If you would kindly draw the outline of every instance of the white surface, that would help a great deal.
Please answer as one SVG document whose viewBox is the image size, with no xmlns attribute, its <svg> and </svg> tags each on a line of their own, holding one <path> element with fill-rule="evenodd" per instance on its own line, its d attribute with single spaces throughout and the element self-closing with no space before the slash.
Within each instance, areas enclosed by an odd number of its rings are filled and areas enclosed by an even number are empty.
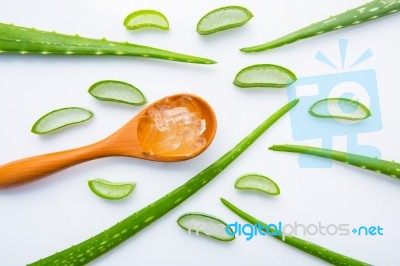
<svg viewBox="0 0 400 266">
<path fill-rule="evenodd" d="M 1 21 L 66 33 L 78 33 L 83 36 L 100 37 L 149 45 L 215 59 L 219 64 L 206 66 L 130 57 L 96 57 L 16 55 L 0 54 L 0 88 L 2 92 L 0 144 L 0 164 L 19 158 L 81 146 L 101 139 L 116 130 L 137 113 L 140 108 L 98 102 L 86 92 L 89 86 L 100 79 L 115 79 L 131 83 L 141 89 L 151 102 L 167 95 L 182 92 L 194 93 L 203 97 L 214 107 L 219 123 L 216 138 L 208 150 L 193 160 L 173 164 L 148 162 L 130 158 L 111 158 L 85 163 L 31 184 L 0 192 L 0 265 L 24 265 L 80 242 L 98 233 L 159 198 L 186 181 L 223 154 L 260 123 L 288 100 L 285 89 L 241 90 L 232 85 L 233 76 L 243 67 L 258 63 L 273 63 L 282 65 L 294 71 L 298 77 L 332 73 L 331 69 L 313 59 L 319 49 L 332 58 L 337 58 L 337 39 L 349 38 L 349 48 L 355 51 L 373 50 L 374 56 L 364 63 L 362 67 L 376 69 L 383 125 L 382 131 L 359 135 L 360 141 L 378 147 L 384 158 L 400 161 L 400 153 L 397 146 L 399 131 L 397 113 L 399 94 L 398 78 L 400 41 L 398 34 L 400 15 L 392 15 L 381 20 L 321 36 L 268 52 L 256 54 L 242 54 L 239 48 L 264 42 L 303 26 L 364 2 L 364 0 L 338 1 L 295 0 L 279 1 L 153 1 L 53 1 L 3 0 L 0 15 Z M 384 237 L 334 236 L 300 236 L 326 247 L 376 265 L 399 265 L 398 244 L 400 216 L 397 205 L 400 200 L 400 182 L 385 176 L 339 164 L 327 169 L 302 169 L 298 167 L 297 155 L 273 152 L 266 149 L 272 144 L 293 143 L 289 116 L 285 116 L 242 156 L 205 188 L 161 219 L 113 251 L 95 261 L 92 265 L 297 265 L 325 265 L 321 261 L 269 238 L 256 237 L 250 242 L 241 237 L 230 243 L 222 243 L 206 238 L 189 236 L 175 223 L 178 216 L 189 211 L 199 211 L 215 215 L 228 222 L 242 221 L 219 202 L 221 195 L 266 222 L 343 223 L 354 225 L 381 225 L 384 229 Z M 255 17 L 244 27 L 211 36 L 200 36 L 195 33 L 196 21 L 211 9 L 230 4 L 240 4 L 251 10 Z M 81 106 L 92 110 L 96 115 L 89 123 L 46 136 L 37 136 L 30 133 L 31 125 L 44 113 L 65 106 Z M 130 198 L 119 202 L 109 202 L 96 197 L 88 189 L 86 181 L 95 178 L 136 181 L 136 190 Z M 170 21 L 171 31 L 146 30 L 127 33 L 122 24 L 123 18 L 132 11 L 147 8 L 162 11 Z M 246 172 L 259 172 L 271 177 L 281 186 L 281 196 L 274 198 L 233 190 L 234 179 Z"/>
</svg>

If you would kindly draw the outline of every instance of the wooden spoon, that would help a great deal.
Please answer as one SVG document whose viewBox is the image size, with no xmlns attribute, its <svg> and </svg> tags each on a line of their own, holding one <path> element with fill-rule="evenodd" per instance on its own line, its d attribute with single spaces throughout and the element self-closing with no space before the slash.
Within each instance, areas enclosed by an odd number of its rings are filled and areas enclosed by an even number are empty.
<svg viewBox="0 0 400 266">
<path fill-rule="evenodd" d="M 148 106 L 125 125 L 113 134 L 105 139 L 91 145 L 64 151 L 41 155 L 19 160 L 0 166 L 0 187 L 8 187 L 36 180 L 80 163 L 99 158 L 113 156 L 127 156 L 156 161 L 170 162 L 186 160 L 195 157 L 204 151 L 211 143 L 215 135 L 217 124 L 214 112 L 207 102 L 197 96 L 189 94 L 179 94 L 166 97 Z"/>
</svg>

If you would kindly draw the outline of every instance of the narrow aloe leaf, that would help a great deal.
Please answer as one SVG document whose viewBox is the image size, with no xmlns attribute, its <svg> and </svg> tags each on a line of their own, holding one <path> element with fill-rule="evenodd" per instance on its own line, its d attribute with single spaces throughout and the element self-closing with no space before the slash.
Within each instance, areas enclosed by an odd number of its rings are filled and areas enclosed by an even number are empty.
<svg viewBox="0 0 400 266">
<path fill-rule="evenodd" d="M 39 134 L 46 134 L 60 129 L 69 126 L 81 123 L 87 121 L 93 117 L 93 113 L 89 110 L 78 107 L 67 107 L 52 111 L 44 115 L 36 121 L 31 130 L 32 133 Z"/>
<path fill-rule="evenodd" d="M 61 34 L 54 32 L 50 32 L 17 26 L 10 24 L 6 24 L 0 23 L 0 52 L 10 52 L 23 54 L 27 53 L 46 54 L 84 55 L 119 55 L 145 57 L 155 58 L 174 61 L 178 61 L 190 63 L 207 64 L 213 64 L 217 62 L 207 59 L 173 52 L 156 48 L 128 43 L 109 41 L 105 39 L 94 39 L 72 35 Z"/>
<path fill-rule="evenodd" d="M 317 101 L 309 108 L 309 113 L 314 116 L 320 118 L 330 118 L 348 120 L 352 120 L 356 121 L 366 119 L 371 116 L 370 110 L 363 104 L 357 101 L 345 98 L 328 98 Z"/>
<path fill-rule="evenodd" d="M 222 241 L 231 241 L 235 239 L 232 230 L 230 235 L 226 231 L 227 224 L 219 218 L 207 214 L 201 213 L 191 212 L 193 213 L 187 213 L 179 217 L 177 221 L 178 225 L 185 230 L 191 233 L 192 232 L 196 233 L 197 235 L 200 234 Z"/>
<path fill-rule="evenodd" d="M 367 266 L 371 264 L 360 261 L 325 248 L 294 236 L 287 235 L 283 236 L 283 232 L 278 231 L 273 227 L 259 220 L 240 209 L 225 199 L 221 198 L 221 202 L 228 208 L 233 212 L 248 222 L 252 225 L 257 225 L 260 229 L 262 226 L 262 231 L 266 234 L 271 236 L 278 240 L 282 241 L 284 243 L 300 250 L 306 253 L 316 257 L 333 265 L 354 266 Z"/>
<path fill-rule="evenodd" d="M 234 80 L 233 84 L 239 87 L 246 88 L 259 87 L 282 88 L 287 87 L 294 83 L 297 79 L 295 74 L 288 69 L 284 67 L 278 65 L 268 64 L 259 64 L 255 65 L 249 66 L 239 71 L 236 76 Z"/>
<path fill-rule="evenodd" d="M 376 19 L 400 11 L 400 0 L 372 0 L 372 1 L 334 16 L 332 16 L 322 21 L 315 23 L 277 39 L 267 43 L 255 46 L 239 49 L 244 52 L 258 52 L 279 47 L 285 45 L 307 38 L 319 35 L 336 30 L 360 24 L 361 23 Z"/>
<path fill-rule="evenodd" d="M 142 28 L 149 27 L 158 28 L 164 30 L 168 30 L 169 28 L 169 23 L 165 15 L 158 11 L 154 10 L 141 10 L 133 12 L 126 17 L 123 23 L 127 30 L 134 30 Z"/>
<path fill-rule="evenodd" d="M 280 190 L 278 185 L 271 179 L 263 175 L 257 174 L 247 174 L 240 176 L 235 182 L 235 188 L 239 189 L 250 190 L 254 190 L 262 192 L 270 195 L 274 195 L 275 196 L 280 194 Z"/>
<path fill-rule="evenodd" d="M 243 7 L 239 6 L 226 6 L 211 11 L 202 17 L 199 21 L 197 25 L 197 31 L 199 34 L 206 35 L 212 34 L 221 31 L 241 26 L 247 23 L 254 15 L 247 9 Z"/>
<path fill-rule="evenodd" d="M 298 153 L 306 154 L 331 159 L 372 171 L 390 176 L 396 178 L 400 178 L 400 164 L 393 161 L 388 161 L 355 154 L 314 147 L 307 146 L 289 145 L 272 145 L 269 149 L 274 151 L 278 151 Z"/>
<path fill-rule="evenodd" d="M 228 152 L 208 167 L 182 185 L 151 204 L 135 213 L 106 230 L 91 238 L 78 244 L 48 257 L 28 265 L 55 266 L 53 265 L 61 266 L 72 265 L 76 266 L 85 265 L 116 247 L 142 230 L 169 212 L 198 191 L 211 181 L 237 158 L 252 144 L 270 127 L 280 118 L 289 111 L 300 101 L 297 99 L 292 101 L 277 111 Z"/>
</svg>

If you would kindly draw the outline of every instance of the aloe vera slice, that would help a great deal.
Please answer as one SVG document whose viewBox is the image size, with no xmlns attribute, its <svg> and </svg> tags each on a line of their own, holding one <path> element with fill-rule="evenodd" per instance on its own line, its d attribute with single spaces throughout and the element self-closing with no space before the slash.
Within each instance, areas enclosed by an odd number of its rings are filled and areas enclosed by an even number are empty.
<svg viewBox="0 0 400 266">
<path fill-rule="evenodd" d="M 127 16 L 124 21 L 124 26 L 129 30 L 134 30 L 146 27 L 151 27 L 158 28 L 164 30 L 169 30 L 169 23 L 165 15 L 158 11 L 154 10 L 140 10 L 132 13 Z"/>
<path fill-rule="evenodd" d="M 318 101 L 313 104 L 309 109 L 309 113 L 315 117 L 324 118 L 331 118 L 349 120 L 362 120 L 367 118 L 371 116 L 370 110 L 364 105 L 360 102 L 345 98 L 327 98 Z"/>
<path fill-rule="evenodd" d="M 241 176 L 235 181 L 235 185 L 234 185 L 236 189 L 243 189 L 254 190 L 262 192 L 271 195 L 278 195 L 280 194 L 280 190 L 278 185 L 271 179 L 265 176 L 258 174 L 246 174 Z"/>
<path fill-rule="evenodd" d="M 114 200 L 118 200 L 126 197 L 131 194 L 134 189 L 136 185 L 136 183 L 116 183 L 101 179 L 94 179 L 96 180 L 92 180 L 88 181 L 88 185 L 91 191 L 98 196 L 107 199 Z"/>
<path fill-rule="evenodd" d="M 37 134 L 44 134 L 49 133 L 68 126 L 85 122 L 93 117 L 93 113 L 89 110 L 78 107 L 68 107 L 66 108 L 58 109 L 50 112 L 41 117 L 32 127 L 31 132 Z"/>
<path fill-rule="evenodd" d="M 269 235 L 282 242 L 293 247 L 318 258 L 329 263 L 333 265 L 358 266 L 367 266 L 371 264 L 369 264 L 333 251 L 326 248 L 307 241 L 294 236 L 288 235 L 283 236 L 283 232 L 277 230 L 273 227 L 259 220 L 240 209 L 225 199 L 221 198 L 221 202 L 229 209 L 240 217 L 247 221 L 250 225 L 257 225 L 260 231 L 262 230 L 264 234 Z"/>
<path fill-rule="evenodd" d="M 254 15 L 247 9 L 243 7 L 239 6 L 225 6 L 211 11 L 202 17 L 199 21 L 197 25 L 197 32 L 203 35 L 207 35 L 232 28 L 239 27 L 243 25 L 249 21 Z"/>
<path fill-rule="evenodd" d="M 233 84 L 239 87 L 246 88 L 257 87 L 261 87 L 282 88 L 287 87 L 293 83 L 297 80 L 296 75 L 288 69 L 278 65 L 268 64 L 259 64 L 255 65 L 249 66 L 239 71 L 236 76 L 234 80 Z"/>
<path fill-rule="evenodd" d="M 189 232 L 196 232 L 196 234 L 201 234 L 218 240 L 225 241 L 231 241 L 235 239 L 233 231 L 230 228 L 231 234 L 226 233 L 227 224 L 218 218 L 207 214 L 201 213 L 193 213 L 187 213 L 179 217 L 177 221 L 178 225 Z"/>
<path fill-rule="evenodd" d="M 94 97 L 102 101 L 109 101 L 121 103 L 138 106 L 146 103 L 147 102 L 146 98 L 142 92 L 131 84 L 119 81 L 111 80 L 103 80 L 105 81 L 100 81 L 94 84 L 89 88 L 88 92 Z"/>
</svg>

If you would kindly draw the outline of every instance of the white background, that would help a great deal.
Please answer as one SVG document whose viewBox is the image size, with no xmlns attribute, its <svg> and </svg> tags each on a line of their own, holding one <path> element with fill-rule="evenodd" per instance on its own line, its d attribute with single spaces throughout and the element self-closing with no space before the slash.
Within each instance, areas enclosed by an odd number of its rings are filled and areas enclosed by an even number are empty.
<svg viewBox="0 0 400 266">
<path fill-rule="evenodd" d="M 2 100 L 0 106 L 0 164 L 24 157 L 86 145 L 108 136 L 135 115 L 141 108 L 98 102 L 86 92 L 90 84 L 105 79 L 115 79 L 131 83 L 141 89 L 151 102 L 168 95 L 181 92 L 195 93 L 204 98 L 213 106 L 218 118 L 218 132 L 210 148 L 195 159 L 178 163 L 158 163 L 129 158 L 108 158 L 82 164 L 28 185 L 0 191 L 0 265 L 24 265 L 80 242 L 98 233 L 159 198 L 183 183 L 218 158 L 267 117 L 287 102 L 286 89 L 241 90 L 231 84 L 236 72 L 246 66 L 258 63 L 273 63 L 285 66 L 301 77 L 333 73 L 331 69 L 313 59 L 319 49 L 335 62 L 339 62 L 337 39 L 349 38 L 349 54 L 355 57 L 370 47 L 374 55 L 359 68 L 376 69 L 384 130 L 359 136 L 359 142 L 379 147 L 383 158 L 400 161 L 400 154 L 397 144 L 399 133 L 397 110 L 399 95 L 399 40 L 400 16 L 392 15 L 380 20 L 314 38 L 264 53 L 246 54 L 239 52 L 238 48 L 262 43 L 301 27 L 361 4 L 364 0 L 338 1 L 295 0 L 277 1 L 150 1 L 53 1 L 3 0 L 0 11 L 0 21 L 66 33 L 138 43 L 215 59 L 218 65 L 197 65 L 131 57 L 80 57 L 0 54 L 0 87 Z M 289 116 L 285 116 L 224 172 L 202 190 L 167 215 L 114 250 L 95 261 L 94 265 L 322 265 L 321 261 L 270 238 L 257 237 L 247 242 L 242 236 L 229 243 L 222 243 L 203 237 L 188 236 L 176 223 L 176 219 L 185 212 L 198 211 L 215 215 L 228 222 L 241 221 L 218 201 L 222 196 L 265 222 L 344 223 L 355 226 L 379 225 L 384 228 L 384 236 L 300 236 L 328 248 L 376 265 L 398 265 L 400 258 L 398 250 L 399 224 L 400 181 L 378 174 L 336 163 L 331 169 L 302 169 L 298 167 L 298 155 L 273 152 L 266 149 L 273 144 L 293 143 Z M 254 13 L 254 18 L 244 27 L 209 36 L 199 36 L 194 29 L 199 18 L 212 9 L 229 4 L 243 5 Z M 66 106 L 81 106 L 92 110 L 96 115 L 90 122 L 49 135 L 39 136 L 30 133 L 31 126 L 43 113 Z M 170 31 L 148 30 L 128 32 L 121 24 L 127 14 L 138 9 L 158 9 L 170 19 Z M 137 181 L 137 186 L 132 196 L 120 202 L 105 201 L 91 193 L 85 182 L 94 177 L 117 181 Z M 275 198 L 233 190 L 233 183 L 238 176 L 247 172 L 260 172 L 272 178 L 281 186 L 281 195 Z M 337 138 L 333 148 L 345 148 L 345 138 Z M 318 140 L 305 143 L 318 145 Z"/>
</svg>

